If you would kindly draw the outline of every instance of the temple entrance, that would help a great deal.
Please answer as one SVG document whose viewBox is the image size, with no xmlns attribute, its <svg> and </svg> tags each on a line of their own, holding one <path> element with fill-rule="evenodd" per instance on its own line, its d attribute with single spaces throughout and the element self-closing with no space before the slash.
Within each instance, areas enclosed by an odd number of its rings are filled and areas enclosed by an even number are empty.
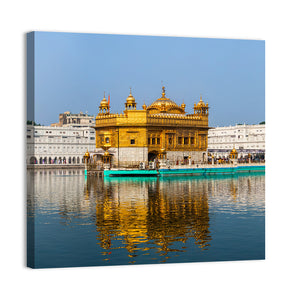
<svg viewBox="0 0 300 300">
<path fill-rule="evenodd" d="M 184 162 L 183 160 L 184 165 L 187 165 L 189 161 L 188 158 L 188 156 L 184 156 Z"/>
<path fill-rule="evenodd" d="M 113 155 L 111 154 L 107 151 L 105 151 L 105 152 L 101 157 L 101 163 L 103 168 L 106 169 L 110 169 L 112 165 L 112 161 Z"/>
<path fill-rule="evenodd" d="M 153 161 L 158 157 L 158 151 L 152 151 L 148 153 L 148 162 Z"/>
</svg>

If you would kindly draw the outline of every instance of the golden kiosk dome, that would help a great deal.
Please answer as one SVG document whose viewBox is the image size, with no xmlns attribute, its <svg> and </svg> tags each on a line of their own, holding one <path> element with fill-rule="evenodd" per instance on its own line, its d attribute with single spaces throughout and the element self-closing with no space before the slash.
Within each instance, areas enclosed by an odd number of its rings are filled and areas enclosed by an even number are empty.
<svg viewBox="0 0 300 300">
<path fill-rule="evenodd" d="M 126 100 L 126 101 L 128 104 L 132 104 L 135 103 L 135 99 L 132 94 L 131 91 L 131 87 L 130 89 L 130 93 Z"/>
<path fill-rule="evenodd" d="M 85 154 L 84 154 L 83 158 L 85 162 L 88 162 L 90 157 L 90 153 L 88 151 L 88 149 L 87 149 Z"/>
<path fill-rule="evenodd" d="M 196 104 L 195 102 L 194 107 L 194 114 L 208 115 L 208 111 L 209 107 L 208 108 L 208 103 L 205 104 L 203 100 L 202 99 L 202 94 L 200 97 L 200 101 Z"/>
<path fill-rule="evenodd" d="M 136 109 L 136 104 L 135 99 L 132 94 L 131 91 L 131 87 L 130 89 L 130 93 L 126 100 L 125 106 L 126 110 L 129 109 Z"/>
<path fill-rule="evenodd" d="M 104 96 L 101 102 L 100 103 L 99 108 L 99 112 L 102 113 L 108 113 L 109 111 L 109 104 L 106 98 L 105 99 L 105 94 L 104 92 Z"/>
<path fill-rule="evenodd" d="M 200 106 L 204 106 L 205 104 L 203 100 L 202 99 L 202 94 L 200 97 L 200 100 L 197 105 Z"/>
<path fill-rule="evenodd" d="M 185 107 L 177 105 L 175 102 L 170 99 L 165 97 L 165 88 L 163 85 L 162 90 L 162 96 L 163 97 L 159 98 L 150 105 L 147 107 L 147 111 L 151 114 L 163 113 L 180 114 L 185 114 L 185 110 L 184 109 Z"/>
<path fill-rule="evenodd" d="M 236 149 L 235 150 L 235 146 L 231 151 L 229 156 L 230 156 L 231 159 L 237 159 L 238 153 Z"/>
<path fill-rule="evenodd" d="M 105 99 L 105 94 L 104 92 L 104 97 L 100 103 L 100 107 L 107 107 L 108 106 L 108 102 L 106 98 Z"/>
<path fill-rule="evenodd" d="M 200 101 L 196 104 L 195 102 L 194 107 L 195 109 L 199 109 L 205 106 L 205 104 L 203 100 L 202 99 L 202 94 L 200 97 Z"/>
</svg>

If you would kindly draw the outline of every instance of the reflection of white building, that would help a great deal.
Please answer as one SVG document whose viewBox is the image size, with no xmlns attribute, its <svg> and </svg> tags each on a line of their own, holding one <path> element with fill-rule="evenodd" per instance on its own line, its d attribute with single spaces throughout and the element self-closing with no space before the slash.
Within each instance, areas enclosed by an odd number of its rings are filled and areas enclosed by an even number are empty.
<svg viewBox="0 0 300 300">
<path fill-rule="evenodd" d="M 26 160 L 27 164 L 72 164 L 83 165 L 83 156 L 86 150 L 91 151 L 95 151 L 95 129 L 88 127 L 63 127 L 37 126 L 27 125 L 27 151 Z"/>
<path fill-rule="evenodd" d="M 239 125 L 223 127 L 218 127 L 208 130 L 208 152 L 214 155 L 218 156 L 222 156 L 229 157 L 230 151 L 234 148 L 238 150 L 239 157 L 244 156 L 249 153 L 254 154 L 265 154 L 265 124 L 253 125 L 245 125 Z"/>
</svg>

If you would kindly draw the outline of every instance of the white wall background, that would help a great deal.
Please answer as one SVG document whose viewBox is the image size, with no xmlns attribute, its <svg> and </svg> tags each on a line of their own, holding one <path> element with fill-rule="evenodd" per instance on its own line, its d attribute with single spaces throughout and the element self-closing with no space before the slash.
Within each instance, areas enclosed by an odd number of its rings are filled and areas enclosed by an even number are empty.
<svg viewBox="0 0 300 300">
<path fill-rule="evenodd" d="M 299 299 L 299 197 L 299 160 L 289 160 L 288 153 L 299 147 L 298 138 L 298 115 L 300 98 L 299 79 L 300 62 L 299 17 L 298 1 L 231 1 L 170 1 L 134 1 L 130 0 L 104 1 L 36 1 L 3 1 L 0 10 L 1 33 L 0 64 L 1 83 L 0 94 L 2 114 L 8 113 L 0 125 L 11 124 L 10 118 L 13 113 L 15 124 L 2 131 L 1 156 L 1 274 L 2 281 L 0 293 L 2 299 L 106 299 L 274 299 Z M 253 39 L 266 39 L 266 104 L 267 192 L 266 261 L 183 264 L 144 266 L 76 268 L 70 269 L 30 270 L 25 267 L 25 103 L 26 88 L 25 74 L 25 33 L 33 30 L 101 33 L 112 33 Z M 278 159 L 283 153 L 287 159 L 287 165 L 277 165 Z M 14 159 L 14 168 L 5 158 L 8 153 Z M 282 116 L 282 104 L 286 114 Z M 282 148 L 288 142 L 288 148 Z"/>
</svg>

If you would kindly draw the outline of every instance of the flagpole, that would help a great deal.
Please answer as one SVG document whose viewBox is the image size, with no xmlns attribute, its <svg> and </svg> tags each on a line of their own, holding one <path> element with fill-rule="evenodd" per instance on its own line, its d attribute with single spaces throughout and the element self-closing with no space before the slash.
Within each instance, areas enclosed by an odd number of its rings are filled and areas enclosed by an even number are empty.
<svg viewBox="0 0 300 300">
<path fill-rule="evenodd" d="M 108 96 L 108 111 L 110 111 L 110 93 Z"/>
</svg>

